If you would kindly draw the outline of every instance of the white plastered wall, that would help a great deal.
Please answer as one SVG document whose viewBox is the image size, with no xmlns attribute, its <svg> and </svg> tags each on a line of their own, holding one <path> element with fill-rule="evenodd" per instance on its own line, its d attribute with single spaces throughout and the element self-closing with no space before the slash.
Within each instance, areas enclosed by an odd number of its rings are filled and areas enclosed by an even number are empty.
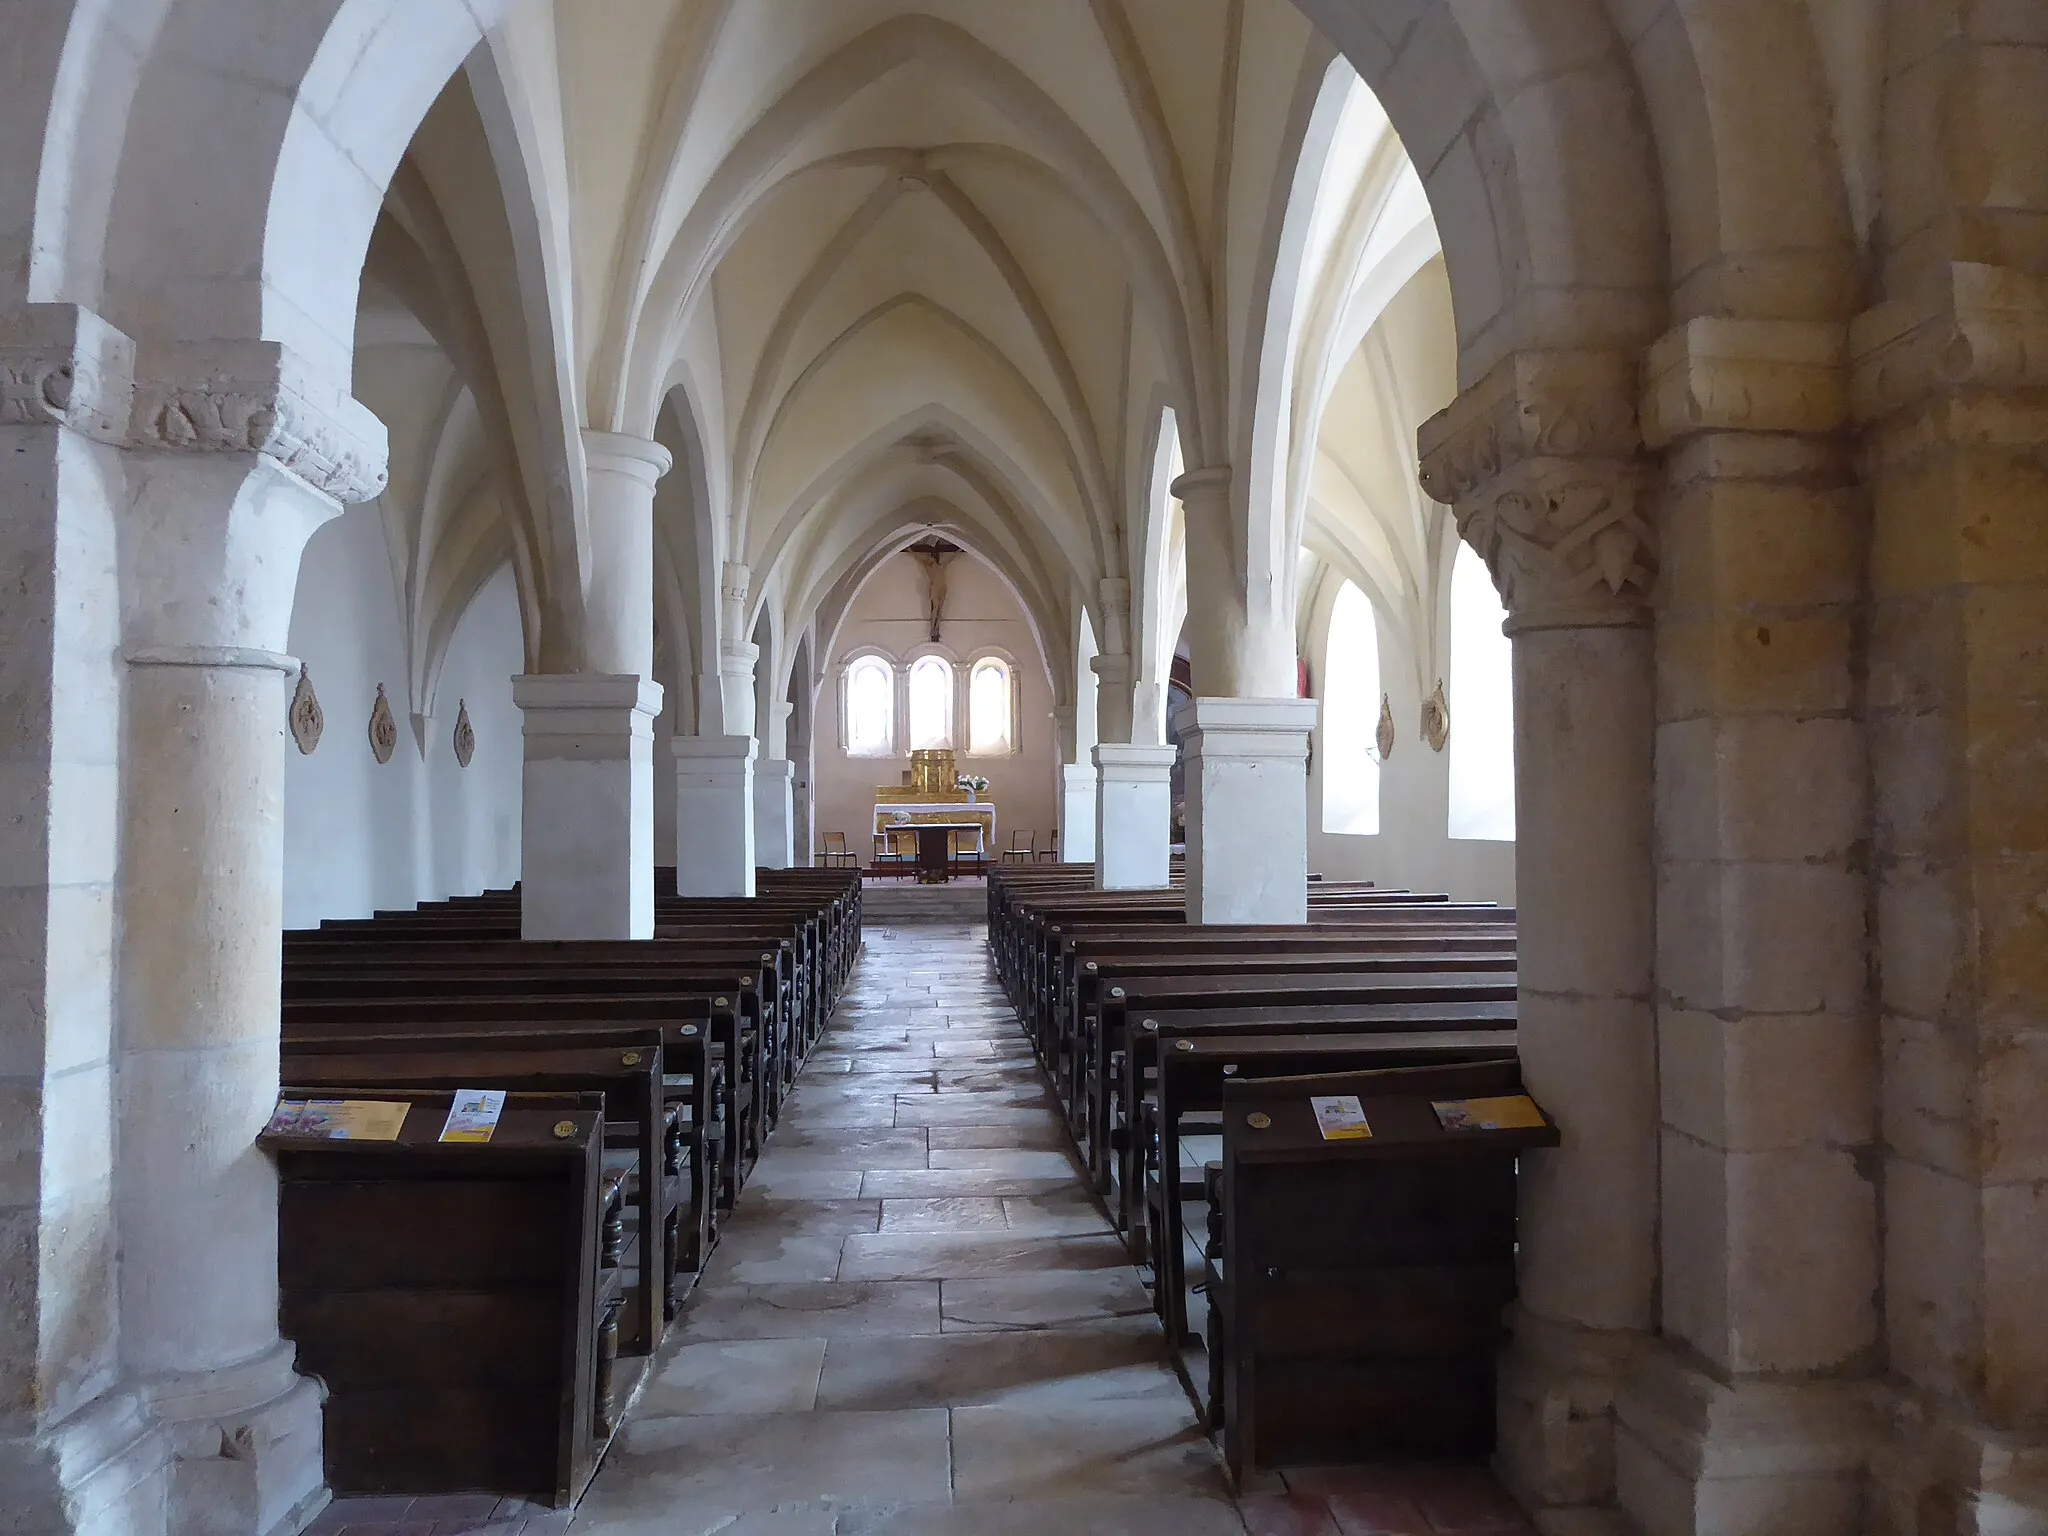
<svg viewBox="0 0 2048 1536">
<path fill-rule="evenodd" d="M 287 751 L 285 806 L 285 926 L 295 928 L 507 885 L 518 879 L 522 743 L 520 714 L 512 703 L 510 679 L 522 666 L 521 628 L 511 570 L 503 568 L 486 582 L 455 627 L 440 676 L 434 715 L 426 724 L 424 761 L 407 712 L 402 634 L 384 535 L 374 507 L 350 510 L 315 534 L 302 563 L 291 629 L 291 652 L 306 664 L 326 718 L 324 735 L 312 756 Z M 384 685 L 398 728 L 398 744 L 388 764 L 376 763 L 367 731 L 379 682 Z M 467 770 L 454 759 L 453 740 L 458 702 L 466 702 L 477 748 Z"/>
<path fill-rule="evenodd" d="M 1309 790 L 1309 868 L 1331 879 L 1370 880 L 1385 886 L 1447 892 L 1455 899 L 1515 902 L 1515 843 L 1449 837 L 1449 750 L 1434 752 L 1421 737 L 1421 697 L 1413 638 L 1394 627 L 1375 606 L 1380 665 L 1380 686 L 1390 702 L 1396 732 L 1393 752 L 1380 769 L 1380 833 L 1371 837 L 1324 832 L 1324 787 L 1330 776 L 1344 770 L 1327 749 L 1325 730 L 1319 725 Z M 1310 618 L 1309 658 L 1313 691 L 1322 698 L 1333 662 L 1329 653 L 1330 611 L 1341 582 L 1334 578 L 1324 583 Z"/>
</svg>

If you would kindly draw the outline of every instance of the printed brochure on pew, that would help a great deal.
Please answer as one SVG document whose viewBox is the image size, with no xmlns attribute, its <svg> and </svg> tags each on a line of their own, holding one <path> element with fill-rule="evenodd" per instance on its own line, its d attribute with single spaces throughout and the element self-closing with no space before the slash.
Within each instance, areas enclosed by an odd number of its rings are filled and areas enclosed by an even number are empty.
<svg viewBox="0 0 2048 1536">
<path fill-rule="evenodd" d="M 1538 1129 L 1546 1124 L 1541 1112 L 1527 1094 L 1446 1101 L 1433 1101 L 1432 1106 L 1444 1131 Z"/>
<path fill-rule="evenodd" d="M 462 1089 L 456 1091 L 447 1120 L 439 1136 L 440 1142 L 482 1144 L 490 1141 L 502 1113 L 507 1095 L 504 1090 Z"/>
<path fill-rule="evenodd" d="M 279 1100 L 266 1131 L 270 1134 L 337 1140 L 393 1141 L 398 1138 L 409 1107 L 403 1103 L 349 1100 Z"/>
<path fill-rule="evenodd" d="M 1310 1100 L 1312 1110 L 1319 1132 L 1324 1140 L 1370 1139 L 1372 1132 L 1357 1095 L 1338 1096 L 1312 1096 Z"/>
</svg>

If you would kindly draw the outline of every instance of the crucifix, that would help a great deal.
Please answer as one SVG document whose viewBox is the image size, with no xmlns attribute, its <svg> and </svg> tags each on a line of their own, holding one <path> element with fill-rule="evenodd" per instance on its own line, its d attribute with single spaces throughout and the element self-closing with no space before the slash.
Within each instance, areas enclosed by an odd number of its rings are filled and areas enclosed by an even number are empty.
<svg viewBox="0 0 2048 1536">
<path fill-rule="evenodd" d="M 946 564 L 959 550 L 936 537 L 911 547 L 909 552 L 914 555 L 924 569 L 926 581 L 926 604 L 930 641 L 937 643 L 940 638 L 940 629 L 947 592 Z"/>
</svg>

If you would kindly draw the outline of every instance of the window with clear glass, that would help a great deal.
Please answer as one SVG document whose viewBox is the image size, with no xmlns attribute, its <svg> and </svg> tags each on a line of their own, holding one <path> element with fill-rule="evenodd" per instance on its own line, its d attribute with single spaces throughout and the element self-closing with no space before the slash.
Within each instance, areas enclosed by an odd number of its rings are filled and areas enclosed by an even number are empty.
<svg viewBox="0 0 2048 1536">
<path fill-rule="evenodd" d="M 941 657 L 927 656 L 917 661 L 910 670 L 908 703 L 910 743 L 912 750 L 941 749 L 952 746 L 953 668 Z"/>
<path fill-rule="evenodd" d="M 1504 632 L 1506 613 L 1484 563 L 1469 546 L 1460 545 L 1453 569 L 1451 597 L 1451 673 L 1446 685 L 1450 718 L 1449 765 L 1449 834 L 1452 838 L 1510 840 L 1516 837 L 1513 738 L 1512 647 Z"/>
<path fill-rule="evenodd" d="M 969 696 L 969 752 L 975 755 L 1006 755 L 1013 751 L 1012 705 L 1012 678 L 1010 666 L 997 658 L 985 658 L 975 664 L 970 675 Z"/>
<path fill-rule="evenodd" d="M 1331 610 L 1322 701 L 1322 759 L 1323 829 L 1326 833 L 1371 836 L 1380 831 L 1380 771 L 1375 740 L 1382 695 L 1376 621 L 1371 602 L 1355 584 L 1345 581 Z"/>
<path fill-rule="evenodd" d="M 893 750 L 894 703 L 893 670 L 886 661 L 873 655 L 855 660 L 848 669 L 846 687 L 846 728 L 848 753 L 857 756 L 890 756 Z"/>
</svg>

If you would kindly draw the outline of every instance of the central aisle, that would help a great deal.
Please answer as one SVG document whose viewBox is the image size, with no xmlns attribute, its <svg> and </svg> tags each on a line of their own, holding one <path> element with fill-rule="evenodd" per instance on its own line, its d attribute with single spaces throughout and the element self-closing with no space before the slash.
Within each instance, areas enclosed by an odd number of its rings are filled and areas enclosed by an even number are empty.
<svg viewBox="0 0 2048 1536">
<path fill-rule="evenodd" d="M 887 926 L 871 917 L 865 954 L 826 1038 L 805 1069 L 656 1375 L 584 1502 L 573 1529 L 580 1535 L 852 1536 L 968 1532 L 981 1536 L 1242 1533 L 1245 1528 L 1190 1400 L 1164 1359 L 1160 1332 L 1119 1240 L 1084 1187 L 1025 1039 L 990 975 L 982 928 L 957 922 Z"/>
<path fill-rule="evenodd" d="M 1490 1536 L 1531 1530 L 1478 1470 L 1394 1478 L 1362 1470 L 1290 1474 L 1235 1502 L 1123 1249 L 1085 1185 L 1022 1032 L 991 977 L 977 892 L 872 892 L 865 955 L 731 1219 L 705 1276 L 573 1523 L 574 1536 L 1245 1536 Z"/>
</svg>

